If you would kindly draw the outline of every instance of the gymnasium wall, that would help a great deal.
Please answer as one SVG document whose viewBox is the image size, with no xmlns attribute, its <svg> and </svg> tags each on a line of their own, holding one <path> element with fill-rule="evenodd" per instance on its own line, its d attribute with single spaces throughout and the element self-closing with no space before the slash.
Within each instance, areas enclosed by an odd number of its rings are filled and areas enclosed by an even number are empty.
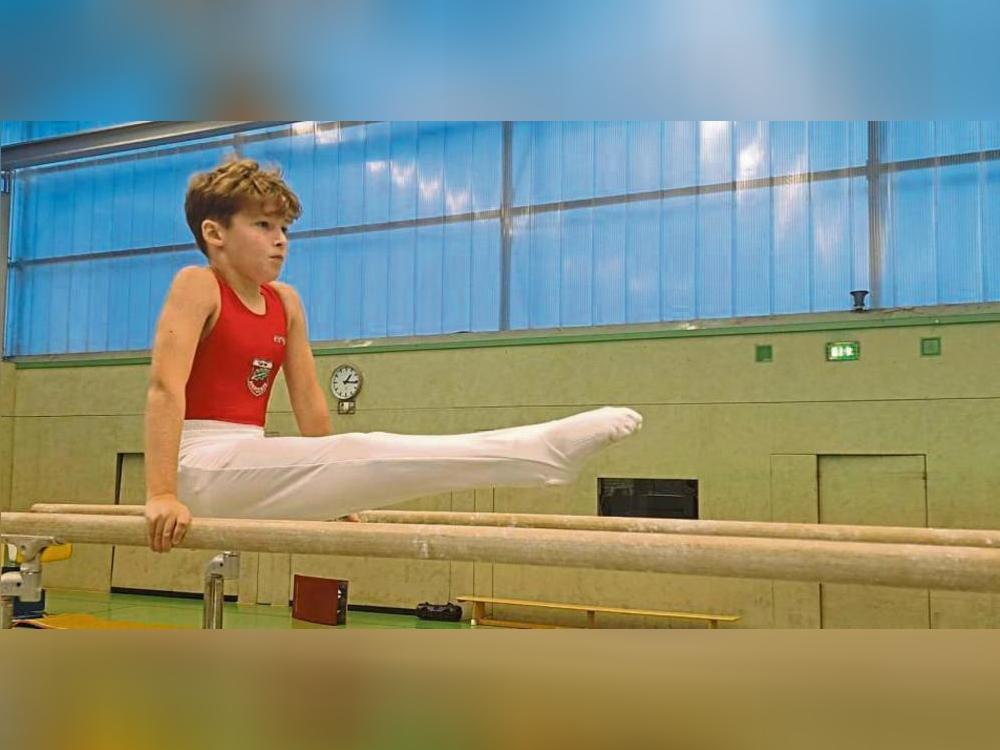
<svg viewBox="0 0 1000 750">
<path fill-rule="evenodd" d="M 867 523 L 970 528 L 1000 527 L 1000 400 L 996 374 L 1000 368 L 1000 304 L 737 320 L 715 325 L 663 324 L 567 331 L 393 340 L 393 347 L 320 349 L 316 367 L 324 384 L 335 366 L 348 360 L 361 368 L 366 379 L 355 416 L 332 416 L 335 431 L 466 432 L 552 419 L 606 403 L 632 406 L 645 416 L 641 433 L 598 454 L 573 486 L 533 490 L 492 488 L 413 500 L 402 508 L 595 514 L 598 477 L 697 478 L 702 519 Z M 1000 596 L 890 590 L 812 584 L 431 561 L 406 561 L 286 555 L 245 555 L 240 581 L 229 585 L 242 601 L 286 604 L 293 572 L 351 579 L 351 603 L 404 608 L 467 594 L 741 615 L 740 627 L 1000 627 Z M 142 414 L 148 365 L 103 362 L 0 364 L 0 505 L 21 511 L 36 502 L 114 502 L 142 503 Z M 207 552 L 175 551 L 163 557 L 141 550 L 92 545 L 76 547 L 73 559 L 46 567 L 46 586 L 107 590 L 112 586 L 198 592 Z M 297 435 L 282 381 L 272 400 L 267 427 L 270 434 Z M 847 362 L 826 362 L 827 342 L 859 341 L 862 358 Z M 604 624 L 683 627 L 683 623 L 607 617 Z M 940 356 L 921 356 L 921 338 L 940 338 Z M 773 361 L 756 362 L 756 345 L 771 345 Z M 468 343 L 467 348 L 434 348 L 444 341 Z M 507 346 L 478 346 L 502 338 Z M 562 614 L 549 621 L 576 622 Z"/>
</svg>

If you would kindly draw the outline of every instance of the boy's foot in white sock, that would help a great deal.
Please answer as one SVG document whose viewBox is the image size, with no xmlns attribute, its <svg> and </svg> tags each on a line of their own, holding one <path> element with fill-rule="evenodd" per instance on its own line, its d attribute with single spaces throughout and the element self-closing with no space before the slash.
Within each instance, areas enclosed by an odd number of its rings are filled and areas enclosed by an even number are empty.
<svg viewBox="0 0 1000 750">
<path fill-rule="evenodd" d="M 621 407 L 603 407 L 539 425 L 542 439 L 562 460 L 564 470 L 575 476 L 586 459 L 601 448 L 624 439 L 642 427 L 642 416 L 634 410 Z M 554 484 L 565 484 L 565 479 L 550 482 Z"/>
</svg>

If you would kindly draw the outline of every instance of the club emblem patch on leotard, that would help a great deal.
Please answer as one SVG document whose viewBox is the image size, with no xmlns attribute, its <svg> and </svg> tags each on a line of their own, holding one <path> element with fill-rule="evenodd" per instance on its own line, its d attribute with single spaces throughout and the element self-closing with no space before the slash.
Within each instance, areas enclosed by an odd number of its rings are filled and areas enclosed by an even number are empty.
<svg viewBox="0 0 1000 750">
<path fill-rule="evenodd" d="M 254 359 L 252 365 L 251 373 L 247 380 L 247 384 L 248 388 L 253 395 L 258 397 L 263 395 L 266 391 L 268 387 L 268 381 L 273 365 L 272 361 L 260 359 Z"/>
</svg>

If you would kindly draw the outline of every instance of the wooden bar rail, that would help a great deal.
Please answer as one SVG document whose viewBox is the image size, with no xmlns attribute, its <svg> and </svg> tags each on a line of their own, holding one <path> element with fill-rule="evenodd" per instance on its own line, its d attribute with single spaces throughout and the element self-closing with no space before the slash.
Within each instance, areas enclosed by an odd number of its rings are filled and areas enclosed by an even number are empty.
<svg viewBox="0 0 1000 750">
<path fill-rule="evenodd" d="M 915 544 L 993 548 L 1000 549 L 1000 530 L 984 529 L 955 529 L 735 521 L 694 520 L 606 517 L 577 515 L 379 510 L 360 512 L 360 520 L 372 523 L 420 524 L 538 528 L 716 536 L 724 536 Z M 31 512 L 106 515 L 142 515 L 143 507 L 93 504 L 40 504 L 32 505 Z"/>
<path fill-rule="evenodd" d="M 635 533 L 608 531 L 416 524 L 308 522 L 195 518 L 181 547 L 220 550 L 317 554 L 431 560 L 470 561 L 762 579 L 879 585 L 922 589 L 1000 592 L 1000 550 L 981 547 L 676 534 Z M 58 541 L 146 546 L 146 523 L 142 517 L 6 512 L 0 514 L 0 535 L 54 536 Z"/>
</svg>

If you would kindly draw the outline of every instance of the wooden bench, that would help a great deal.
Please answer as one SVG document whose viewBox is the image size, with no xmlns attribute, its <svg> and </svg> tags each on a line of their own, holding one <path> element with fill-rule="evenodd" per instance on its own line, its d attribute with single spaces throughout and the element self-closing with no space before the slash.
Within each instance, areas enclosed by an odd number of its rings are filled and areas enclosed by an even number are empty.
<svg viewBox="0 0 1000 750">
<path fill-rule="evenodd" d="M 700 621 L 707 622 L 709 628 L 717 628 L 719 622 L 736 622 L 740 616 L 703 613 L 677 612 L 558 603 L 476 596 L 459 596 L 456 601 L 473 603 L 472 625 L 525 628 L 549 628 L 558 626 L 536 623 L 493 619 L 485 617 L 485 606 L 489 604 L 543 608 L 567 611 L 577 611 L 586 612 L 588 628 L 596 627 L 596 613 L 620 614 L 653 617 Z"/>
</svg>

